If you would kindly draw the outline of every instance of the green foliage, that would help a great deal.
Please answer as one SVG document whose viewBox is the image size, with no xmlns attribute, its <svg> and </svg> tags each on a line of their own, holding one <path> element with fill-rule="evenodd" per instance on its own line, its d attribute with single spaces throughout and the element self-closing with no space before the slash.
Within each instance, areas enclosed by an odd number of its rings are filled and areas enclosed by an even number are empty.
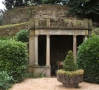
<svg viewBox="0 0 99 90">
<path fill-rule="evenodd" d="M 36 75 L 35 77 L 33 73 L 28 73 L 24 74 L 24 76 L 25 80 L 27 78 L 36 78 Z"/>
<path fill-rule="evenodd" d="M 42 74 L 38 77 L 42 78 L 46 77 L 45 73 L 40 73 Z"/>
<path fill-rule="evenodd" d="M 29 34 L 29 30 L 22 30 L 20 31 L 16 34 L 15 39 L 18 41 L 25 42 L 29 42 L 29 36 L 28 38 Z"/>
<path fill-rule="evenodd" d="M 99 36 L 92 35 L 94 36 L 91 37 L 79 46 L 79 49 L 77 53 L 77 61 L 78 67 L 84 69 L 85 74 L 84 75 L 84 80 L 90 82 L 95 83 L 99 83 Z"/>
<path fill-rule="evenodd" d="M 62 69 L 58 70 L 57 74 L 64 75 L 71 77 L 84 74 L 84 70 L 80 69 L 81 70 L 71 71 L 66 71 Z"/>
<path fill-rule="evenodd" d="M 0 40 L 14 40 L 14 38 L 12 37 L 2 36 L 1 38 L 0 36 Z"/>
<path fill-rule="evenodd" d="M 93 33 L 97 35 L 99 35 L 99 27 L 95 27 L 97 28 L 93 28 Z"/>
<path fill-rule="evenodd" d="M 99 20 L 99 16 L 98 18 L 99 12 L 99 0 L 94 0 L 96 1 L 92 0 L 69 0 L 69 4 L 68 5 L 72 8 L 70 10 L 71 14 L 75 14 L 85 17 L 90 18 L 94 20 Z"/>
<path fill-rule="evenodd" d="M 79 69 L 78 71 L 78 66 L 77 65 L 74 61 L 73 51 L 72 53 L 71 49 L 69 52 L 68 50 L 68 53 L 64 61 L 63 67 L 64 68 L 57 71 L 57 75 L 61 75 L 64 76 L 64 74 L 67 78 L 67 76 L 70 77 L 76 76 L 79 75 L 83 75 L 84 74 L 84 70 L 83 69 Z"/>
<path fill-rule="evenodd" d="M 77 70 L 77 66 L 75 62 L 74 64 L 74 58 L 73 53 L 70 49 L 70 51 L 68 51 L 68 53 L 64 61 L 63 69 L 66 71 L 73 71 Z"/>
<path fill-rule="evenodd" d="M 46 77 L 45 73 L 42 73 L 38 76 L 36 76 L 32 73 L 27 73 L 25 74 L 24 75 L 24 79 L 31 78 L 42 78 Z"/>
<path fill-rule="evenodd" d="M 0 90 L 8 90 L 8 89 L 10 86 L 10 81 L 14 79 L 6 73 L 8 72 L 6 71 L 0 71 Z"/>
<path fill-rule="evenodd" d="M 42 1 L 42 3 L 45 4 L 53 4 L 56 3 L 54 2 L 58 0 L 43 0 Z"/>
<path fill-rule="evenodd" d="M 42 2 L 43 4 L 48 3 L 50 2 L 47 0 L 42 0 Z"/>
<path fill-rule="evenodd" d="M 36 2 L 40 4 L 41 2 L 41 0 L 4 0 L 3 3 L 7 9 L 11 9 L 16 7 L 25 6 L 29 4 L 36 3 Z"/>
<path fill-rule="evenodd" d="M 28 0 L 24 0 L 25 3 L 23 3 L 23 0 L 7 0 L 3 1 L 3 2 L 7 9 L 10 9 L 14 7 L 25 6 L 27 1 L 30 1 Z"/>
<path fill-rule="evenodd" d="M 26 72 L 27 66 L 27 58 L 28 60 L 27 48 L 26 44 L 25 44 L 21 42 L 17 42 L 13 40 L 0 40 L 0 71 L 7 71 L 8 75 L 12 76 L 14 80 L 14 81 L 18 81 L 22 79 L 23 76 Z"/>
</svg>

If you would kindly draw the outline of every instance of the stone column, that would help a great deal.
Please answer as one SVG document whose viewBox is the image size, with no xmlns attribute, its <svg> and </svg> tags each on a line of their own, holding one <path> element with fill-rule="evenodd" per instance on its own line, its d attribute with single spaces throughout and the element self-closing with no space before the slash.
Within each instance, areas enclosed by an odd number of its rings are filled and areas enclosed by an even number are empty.
<svg viewBox="0 0 99 90">
<path fill-rule="evenodd" d="M 35 54 L 34 56 L 35 52 L 35 44 L 34 46 L 35 43 L 34 30 L 30 30 L 29 37 L 29 66 L 34 64 L 35 60 Z"/>
<path fill-rule="evenodd" d="M 86 41 L 87 40 L 87 36 L 84 36 L 84 40 L 82 41 Z"/>
<path fill-rule="evenodd" d="M 73 35 L 73 49 L 74 59 L 76 63 L 76 58 L 77 48 L 76 35 Z"/>
<path fill-rule="evenodd" d="M 35 61 L 34 65 L 38 65 L 38 35 L 35 35 Z"/>
<path fill-rule="evenodd" d="M 50 66 L 50 35 L 47 35 L 46 42 L 46 66 Z"/>
</svg>

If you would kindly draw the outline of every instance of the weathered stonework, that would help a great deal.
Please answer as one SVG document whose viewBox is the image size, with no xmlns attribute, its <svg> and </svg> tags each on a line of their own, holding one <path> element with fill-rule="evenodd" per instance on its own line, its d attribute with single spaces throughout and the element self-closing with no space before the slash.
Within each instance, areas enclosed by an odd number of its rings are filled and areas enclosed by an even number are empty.
<svg viewBox="0 0 99 90">
<path fill-rule="evenodd" d="M 53 30 L 40 29 L 42 30 L 35 30 L 35 34 L 38 35 L 88 35 L 88 30 L 58 30 L 60 29 L 56 30 L 52 29 Z"/>
<path fill-rule="evenodd" d="M 51 16 L 49 17 L 47 12 L 46 11 L 46 15 L 44 14 L 40 15 L 40 17 L 38 12 L 38 16 L 35 16 L 32 21 L 30 19 L 30 23 L 29 27 L 30 31 L 34 31 L 35 32 L 33 37 L 35 38 L 34 48 L 35 48 L 34 52 L 35 54 L 34 59 L 32 58 L 30 59 L 34 61 L 33 70 L 34 74 L 38 76 L 39 74 L 43 73 L 44 70 L 46 76 L 50 76 L 51 75 L 51 71 L 53 70 L 55 66 L 51 64 L 51 60 L 50 53 L 51 55 L 50 48 L 51 42 L 50 37 L 53 36 L 62 35 L 60 36 L 66 35 L 64 36 L 69 35 L 71 35 L 73 39 L 72 38 L 73 42 L 72 41 L 73 45 L 72 44 L 73 50 L 72 48 L 73 52 L 75 61 L 76 62 L 77 45 L 78 42 L 77 41 L 77 36 L 81 35 L 85 37 L 84 40 L 86 40 L 88 35 L 89 35 L 89 30 L 90 32 L 92 28 L 92 24 L 91 20 L 87 19 L 79 19 L 71 17 L 57 17 L 54 15 L 55 16 L 48 14 Z M 46 36 L 46 53 L 45 51 L 46 55 L 46 62 L 45 66 L 41 67 L 39 64 L 39 55 L 38 55 L 40 51 L 39 50 L 39 36 L 41 36 L 44 35 Z M 46 69 L 46 66 L 52 67 L 47 69 Z M 31 47 L 29 50 L 32 51 Z M 42 10 L 42 14 L 43 13 L 44 10 Z M 43 17 L 42 15 L 43 15 L 45 16 Z M 52 12 L 54 13 L 54 11 Z M 32 57 L 31 55 L 30 57 Z M 55 63 L 57 63 L 56 61 Z M 31 38 L 30 39 L 31 41 Z M 56 69 L 55 70 L 56 72 Z"/>
<path fill-rule="evenodd" d="M 33 6 L 25 7 L 17 8 L 7 11 L 4 13 L 2 23 L 3 25 L 8 24 L 13 24 L 25 22 L 29 21 L 32 17 L 43 18 L 51 18 L 49 17 L 53 18 L 60 17 L 58 18 L 63 17 L 67 16 L 65 15 L 68 9 L 68 7 L 67 6 L 53 5 L 35 5 L 37 6 Z"/>
<path fill-rule="evenodd" d="M 14 10 L 7 11 L 4 15 L 2 24 L 13 24 L 25 22 L 29 21 L 28 28 L 30 30 L 29 41 L 29 66 L 28 71 L 32 73 L 37 76 L 38 76 L 43 73 L 48 77 L 50 77 L 53 70 L 55 72 L 57 69 L 55 65 L 60 61 L 63 61 L 65 55 L 69 49 L 73 50 L 74 57 L 76 63 L 76 58 L 77 48 L 83 41 L 87 39 L 87 37 L 90 33 L 92 29 L 92 21 L 89 19 L 82 18 L 69 16 L 65 13 L 68 11 L 68 7 L 67 6 L 57 5 L 36 5 L 38 6 L 25 7 Z M 61 36 L 63 36 L 64 37 L 60 39 Z M 60 58 L 56 58 L 59 57 L 60 55 Z M 79 39 L 82 38 L 82 40 Z M 63 45 L 60 44 L 62 43 Z M 42 39 L 41 37 L 42 35 Z"/>
<path fill-rule="evenodd" d="M 0 26 L 0 34 L 1 38 L 3 36 L 12 36 L 17 35 L 15 34 L 21 30 L 27 29 L 28 31 L 28 24 L 30 23 L 26 22 L 24 23 L 16 24 L 6 25 Z"/>
</svg>

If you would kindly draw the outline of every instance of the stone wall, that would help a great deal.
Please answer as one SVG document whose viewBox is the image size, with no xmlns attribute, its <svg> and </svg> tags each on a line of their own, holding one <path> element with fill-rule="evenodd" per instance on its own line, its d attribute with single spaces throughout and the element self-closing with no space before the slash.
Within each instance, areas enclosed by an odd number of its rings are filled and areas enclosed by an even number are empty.
<svg viewBox="0 0 99 90">
<path fill-rule="evenodd" d="M 24 29 L 28 29 L 28 22 L 24 22 L 26 23 L 14 24 L 6 25 L 0 26 L 0 36 L 13 36 L 14 35 L 19 31 Z"/>
<path fill-rule="evenodd" d="M 2 23 L 2 25 L 12 24 L 21 23 L 29 21 L 29 20 L 31 16 L 31 8 L 25 7 L 21 8 L 18 8 L 6 11 L 3 16 Z"/>
<path fill-rule="evenodd" d="M 35 5 L 37 6 L 24 7 L 13 9 L 5 12 L 3 16 L 2 24 L 4 25 L 9 24 L 13 24 L 25 22 L 29 21 L 30 19 L 34 17 L 41 18 L 51 18 L 49 17 L 53 18 L 58 17 L 56 18 L 61 17 L 66 17 L 66 13 L 68 9 L 69 8 L 65 5 L 66 6 L 58 5 Z"/>
</svg>

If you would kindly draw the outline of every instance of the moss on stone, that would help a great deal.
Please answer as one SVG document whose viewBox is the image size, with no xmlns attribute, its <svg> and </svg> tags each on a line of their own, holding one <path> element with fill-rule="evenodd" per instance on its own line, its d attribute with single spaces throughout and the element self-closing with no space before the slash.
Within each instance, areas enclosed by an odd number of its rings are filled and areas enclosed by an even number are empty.
<svg viewBox="0 0 99 90">
<path fill-rule="evenodd" d="M 22 23 L 14 24 L 4 25 L 0 26 L 0 29 L 4 28 L 8 28 L 18 26 L 28 24 L 30 22 L 26 22 Z"/>
</svg>

